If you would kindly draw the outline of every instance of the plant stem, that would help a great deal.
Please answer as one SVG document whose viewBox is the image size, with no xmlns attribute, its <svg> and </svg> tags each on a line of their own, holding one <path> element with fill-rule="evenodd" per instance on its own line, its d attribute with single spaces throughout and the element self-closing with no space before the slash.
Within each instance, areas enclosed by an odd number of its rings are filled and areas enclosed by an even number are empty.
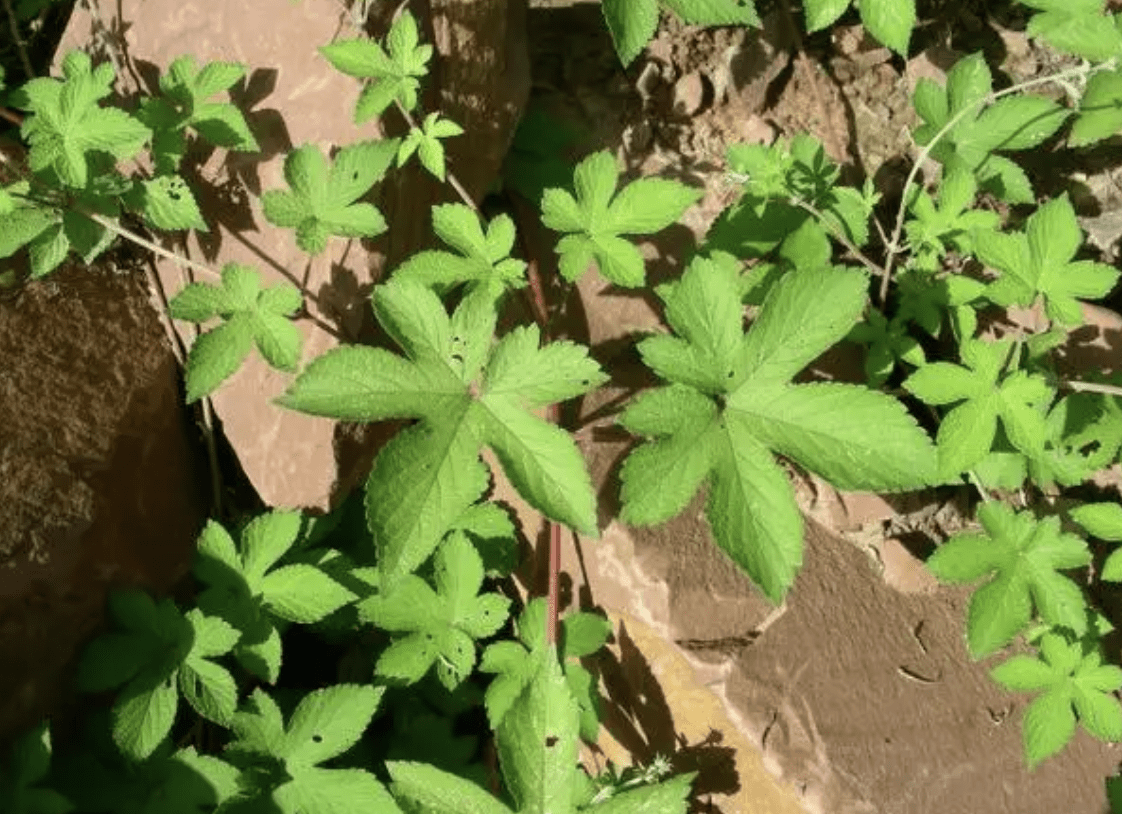
<svg viewBox="0 0 1122 814">
<path fill-rule="evenodd" d="M 198 263 L 166 249 L 107 218 L 99 214 L 82 209 L 76 210 L 108 230 L 139 245 L 164 258 L 185 267 L 205 274 L 216 280 L 221 280 L 221 274 L 205 265 Z"/>
<path fill-rule="evenodd" d="M 791 198 L 790 202 L 806 211 L 816 218 L 851 254 L 871 271 L 874 275 L 883 274 L 883 269 L 860 251 L 834 224 L 827 220 L 822 212 L 809 203 L 799 198 Z"/>
<path fill-rule="evenodd" d="M 1113 68 L 1114 60 L 1095 66 L 1081 66 L 1069 69 L 1047 76 L 1021 82 L 1003 90 L 991 93 L 969 104 L 948 120 L 923 148 L 912 166 L 903 188 L 900 204 L 891 240 L 888 244 L 886 257 L 879 295 L 882 304 L 885 302 L 895 257 L 899 250 L 898 244 L 902 233 L 907 209 L 908 195 L 922 166 L 930 156 L 936 145 L 968 115 L 984 104 L 990 104 L 1005 96 L 1038 86 L 1050 83 L 1062 84 L 1066 78 L 1083 75 L 1090 75 L 1101 70 Z"/>
<path fill-rule="evenodd" d="M 1080 392 L 1100 393 L 1117 397 L 1122 397 L 1122 386 L 1089 382 L 1085 382 L 1074 380 L 1064 380 L 1060 382 L 1061 386 L 1073 391 Z"/>
<path fill-rule="evenodd" d="M 477 215 L 481 215 L 479 208 L 450 168 L 447 169 L 448 159 L 446 156 L 446 179 L 449 184 L 465 204 L 474 211 Z M 407 125 L 411 130 L 417 127 L 416 121 L 410 112 L 403 106 L 399 100 L 395 99 L 395 106 L 405 120 Z"/>
<path fill-rule="evenodd" d="M 991 498 L 986 491 L 979 478 L 974 470 L 969 470 L 967 474 L 969 479 L 977 491 L 984 502 L 991 502 Z"/>
</svg>

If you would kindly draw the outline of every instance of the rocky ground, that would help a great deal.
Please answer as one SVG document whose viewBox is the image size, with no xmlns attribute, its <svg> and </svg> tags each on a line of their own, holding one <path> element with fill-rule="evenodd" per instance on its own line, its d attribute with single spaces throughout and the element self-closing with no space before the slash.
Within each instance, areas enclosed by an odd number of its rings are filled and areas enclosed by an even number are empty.
<svg viewBox="0 0 1122 814">
<path fill-rule="evenodd" d="M 805 567 L 784 607 L 773 609 L 711 545 L 697 503 L 663 528 L 629 529 L 611 520 L 618 497 L 610 484 L 626 445 L 599 410 L 644 375 L 626 350 L 630 334 L 659 324 L 654 302 L 622 293 L 593 274 L 583 280 L 566 324 L 618 378 L 584 406 L 583 447 L 602 497 L 602 540 L 566 540 L 566 592 L 572 602 L 609 610 L 619 631 L 604 666 L 607 715 L 602 753 L 625 763 L 676 751 L 678 769 L 697 768 L 705 811 L 740 812 L 1103 814 L 1102 782 L 1119 764 L 1118 751 L 1080 732 L 1065 752 L 1029 775 L 1022 764 L 1020 718 L 1026 698 L 1005 693 L 966 654 L 962 636 L 966 592 L 939 587 L 922 567 L 921 556 L 964 524 L 967 494 L 951 490 L 895 497 L 841 493 L 793 470 L 809 530 Z M 891 201 L 912 156 L 910 91 L 921 76 L 939 80 L 957 56 L 983 49 L 1010 82 L 1055 68 L 1055 56 L 1025 38 L 1023 7 L 933 4 L 906 62 L 865 37 L 854 21 L 812 37 L 799 36 L 780 3 L 764 13 L 764 30 L 693 29 L 666 18 L 646 53 L 625 70 L 619 66 L 595 2 L 567 0 L 430 0 L 432 31 L 442 59 L 439 82 L 425 98 L 477 135 L 451 147 L 450 164 L 479 198 L 519 157 L 508 152 L 520 114 L 566 133 L 571 157 L 606 148 L 616 152 L 632 176 L 660 172 L 705 187 L 705 197 L 683 222 L 644 246 L 653 280 L 678 272 L 686 252 L 735 194 L 723 171 L 726 145 L 809 132 L 819 137 L 852 182 L 874 176 Z M 0 493 L 11 507 L 0 523 L 0 662 L 17 666 L 0 679 L 0 730 L 7 732 L 59 703 L 62 676 L 79 643 L 97 626 L 105 586 L 121 580 L 167 589 L 184 573 L 192 535 L 205 511 L 209 483 L 195 420 L 177 408 L 175 357 L 136 274 L 68 269 L 44 285 L 24 285 L 0 299 L 0 423 L 8 434 L 0 450 Z M 247 160 L 202 155 L 195 169 L 211 234 L 179 248 L 210 263 L 243 261 L 312 291 L 306 359 L 341 341 L 370 336 L 365 294 L 404 255 L 428 243 L 426 211 L 444 193 L 421 174 L 405 174 L 380 203 L 394 228 L 383 242 L 335 246 L 310 265 L 285 234 L 266 225 L 247 194 L 280 185 L 280 157 L 292 144 L 353 141 L 353 82 L 332 72 L 313 50 L 348 29 L 347 15 L 332 0 L 263 0 L 255 5 L 123 0 L 93 16 L 79 3 L 60 45 L 123 50 L 139 69 L 124 83 L 127 94 L 144 80 L 145 65 L 167 65 L 188 44 L 198 59 L 233 59 L 255 67 L 241 97 L 266 154 Z M 267 403 L 289 380 L 252 364 L 215 397 L 219 447 L 227 449 L 226 482 L 240 477 L 244 488 L 224 494 L 228 511 L 268 505 L 327 509 L 357 483 L 386 433 L 287 414 Z M 1106 262 L 1118 262 L 1122 229 L 1122 162 L 1115 144 L 1080 160 L 1065 153 L 1027 157 L 1043 193 L 1070 192 L 1092 245 Z M 1122 322 L 1117 299 L 1096 310 L 1069 357 L 1074 367 L 1122 368 Z M 531 544 L 542 522 L 508 490 Z M 529 229 L 526 245 L 542 259 L 553 255 L 548 236 Z M 177 291 L 184 280 L 173 266 L 156 264 L 163 287 Z M 839 376 L 854 364 L 842 354 L 819 365 Z M 534 589 L 541 562 L 520 574 L 524 588 Z M 122 304 L 110 311 L 89 305 L 98 297 Z M 372 25 L 388 11 L 375 3 Z"/>
</svg>

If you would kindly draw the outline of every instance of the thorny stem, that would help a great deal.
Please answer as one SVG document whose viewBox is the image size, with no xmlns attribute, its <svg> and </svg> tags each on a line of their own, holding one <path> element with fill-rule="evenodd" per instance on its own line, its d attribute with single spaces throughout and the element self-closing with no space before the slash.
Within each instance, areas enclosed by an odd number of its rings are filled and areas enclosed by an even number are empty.
<svg viewBox="0 0 1122 814">
<path fill-rule="evenodd" d="M 882 304 L 886 301 L 895 256 L 900 250 L 899 242 L 903 229 L 909 194 L 919 172 L 939 142 L 967 116 L 975 111 L 979 106 L 992 103 L 1003 97 L 1049 83 L 1062 84 L 1069 77 L 1088 76 L 1099 71 L 1114 68 L 1114 60 L 1095 66 L 1081 66 L 1016 84 L 1003 90 L 991 93 L 969 104 L 951 118 L 926 144 L 913 164 L 905 182 L 891 241 L 887 244 L 887 254 L 883 268 L 879 297 Z"/>
</svg>

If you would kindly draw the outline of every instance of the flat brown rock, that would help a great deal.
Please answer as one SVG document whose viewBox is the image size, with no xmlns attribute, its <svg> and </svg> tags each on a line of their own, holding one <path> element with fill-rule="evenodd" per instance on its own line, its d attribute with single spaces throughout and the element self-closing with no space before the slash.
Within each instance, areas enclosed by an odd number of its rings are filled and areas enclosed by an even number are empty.
<svg viewBox="0 0 1122 814">
<path fill-rule="evenodd" d="M 343 341 L 353 341 L 370 328 L 368 293 L 372 285 L 409 254 L 431 242 L 430 205 L 451 199 L 452 193 L 412 162 L 377 189 L 377 203 L 391 229 L 373 243 L 332 238 L 325 254 L 311 259 L 296 247 L 292 233 L 266 222 L 258 198 L 263 190 L 287 188 L 282 175 L 284 153 L 296 146 L 315 144 L 323 151 L 383 135 L 381 121 L 355 126 L 353 112 L 360 84 L 332 68 L 316 49 L 335 40 L 359 37 L 341 6 L 331 0 L 264 0 L 250 4 L 124 0 L 101 11 L 114 17 L 100 21 L 112 29 L 123 29 L 128 66 L 117 90 L 134 94 L 142 82 L 151 93 L 156 71 L 188 52 L 201 64 L 218 59 L 247 65 L 249 79 L 231 90 L 262 148 L 262 154 L 229 154 L 219 149 L 188 171 L 210 233 L 189 233 L 185 253 L 216 270 L 233 261 L 259 269 L 267 286 L 286 281 L 303 289 L 309 317 L 297 321 L 305 339 L 303 364 Z M 421 105 L 425 111 L 438 109 L 464 127 L 468 135 L 449 144 L 449 166 L 462 174 L 469 193 L 480 199 L 498 171 L 528 90 L 523 21 L 525 0 L 435 1 L 421 21 L 422 37 L 438 46 L 433 68 L 436 77 Z M 339 428 L 335 422 L 283 410 L 270 402 L 289 385 L 292 377 L 272 370 L 256 354 L 212 397 L 218 417 L 249 478 L 267 505 L 328 508 L 335 494 L 345 490 L 372 456 L 368 437 Z M 58 55 L 90 39 L 95 26 L 85 6 L 76 8 Z M 173 262 L 158 260 L 159 277 L 170 297 L 192 279 Z M 195 327 L 176 324 L 185 343 L 193 342 Z M 396 136 L 403 128 L 395 112 L 387 115 Z"/>
<path fill-rule="evenodd" d="M 140 271 L 116 272 L 100 266 L 93 268 L 65 267 L 43 282 L 28 285 L 14 298 L 0 302 L 0 503 L 0 697 L 0 743 L 54 711 L 73 690 L 70 679 L 79 647 L 101 623 L 108 587 L 134 585 L 165 593 L 187 571 L 204 510 L 201 475 L 206 472 L 193 457 L 180 395 L 178 364 L 169 350 Z"/>
</svg>

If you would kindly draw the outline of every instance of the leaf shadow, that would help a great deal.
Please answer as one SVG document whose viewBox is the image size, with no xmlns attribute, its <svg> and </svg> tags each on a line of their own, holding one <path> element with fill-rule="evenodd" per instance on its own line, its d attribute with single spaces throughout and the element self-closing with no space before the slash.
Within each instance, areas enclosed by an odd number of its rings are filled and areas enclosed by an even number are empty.
<svg viewBox="0 0 1122 814">
<path fill-rule="evenodd" d="M 614 639 L 619 655 L 605 648 L 596 657 L 606 695 L 601 697 L 602 725 L 617 743 L 625 749 L 636 763 L 648 764 L 659 754 L 669 757 L 674 774 L 698 771 L 692 787 L 690 812 L 721 812 L 711 800 L 704 802 L 699 798 L 716 794 L 730 795 L 739 791 L 741 786 L 735 763 L 735 749 L 723 744 L 723 731 L 712 729 L 702 741 L 691 744 L 676 729 L 673 714 L 648 660 L 629 633 L 626 623 L 621 621 Z"/>
</svg>

